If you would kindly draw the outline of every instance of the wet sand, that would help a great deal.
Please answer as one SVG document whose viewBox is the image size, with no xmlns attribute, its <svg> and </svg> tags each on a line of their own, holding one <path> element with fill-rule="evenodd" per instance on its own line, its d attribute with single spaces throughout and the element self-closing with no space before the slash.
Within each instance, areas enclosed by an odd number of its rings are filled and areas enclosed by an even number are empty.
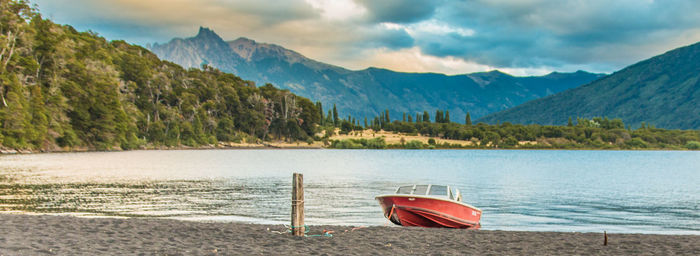
<svg viewBox="0 0 700 256">
<path fill-rule="evenodd" d="M 332 236 L 294 237 L 288 234 L 283 225 L 264 225 L 233 223 L 208 223 L 158 219 L 78 218 L 74 217 L 39 215 L 0 214 L 0 255 L 314 255 L 461 255 L 468 254 L 491 255 L 694 255 L 700 254 L 700 236 L 684 235 L 609 234 L 608 246 L 603 246 L 603 233 L 527 232 L 411 228 L 399 227 L 373 227 L 311 226 L 308 235 L 321 235 L 324 229 L 333 231 Z"/>
</svg>

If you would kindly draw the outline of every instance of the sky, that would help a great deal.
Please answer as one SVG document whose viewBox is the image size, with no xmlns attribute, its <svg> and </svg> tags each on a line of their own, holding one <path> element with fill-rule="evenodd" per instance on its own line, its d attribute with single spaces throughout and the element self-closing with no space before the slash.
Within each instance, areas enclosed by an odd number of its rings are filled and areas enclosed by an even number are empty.
<svg viewBox="0 0 700 256">
<path fill-rule="evenodd" d="M 164 43 L 176 37 L 184 38 L 195 36 L 200 26 L 209 27 L 226 40 L 246 37 L 261 42 L 277 44 L 316 60 L 355 70 L 377 67 L 406 72 L 433 72 L 451 74 L 463 74 L 497 69 L 515 75 L 542 75 L 553 71 L 570 72 L 581 70 L 592 72 L 610 73 L 666 51 L 700 41 L 700 0 L 440 0 L 147 0 L 34 0 L 43 16 L 61 24 L 69 24 L 82 31 L 91 30 L 111 40 L 121 39 L 134 44 Z"/>
</svg>

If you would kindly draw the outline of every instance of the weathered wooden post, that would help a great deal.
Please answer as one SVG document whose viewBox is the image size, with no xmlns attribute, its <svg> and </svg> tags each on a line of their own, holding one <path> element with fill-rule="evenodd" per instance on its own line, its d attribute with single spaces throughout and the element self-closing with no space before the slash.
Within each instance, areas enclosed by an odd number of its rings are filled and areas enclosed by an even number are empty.
<svg viewBox="0 0 700 256">
<path fill-rule="evenodd" d="M 607 246 L 608 242 L 608 238 L 607 233 L 608 232 L 604 231 L 604 244 L 602 245 Z"/>
<path fill-rule="evenodd" d="M 291 224 L 292 228 L 292 232 L 294 236 L 304 236 L 305 231 L 304 220 L 304 203 L 303 180 L 303 175 L 299 173 L 294 173 L 293 176 L 292 199 Z"/>
</svg>

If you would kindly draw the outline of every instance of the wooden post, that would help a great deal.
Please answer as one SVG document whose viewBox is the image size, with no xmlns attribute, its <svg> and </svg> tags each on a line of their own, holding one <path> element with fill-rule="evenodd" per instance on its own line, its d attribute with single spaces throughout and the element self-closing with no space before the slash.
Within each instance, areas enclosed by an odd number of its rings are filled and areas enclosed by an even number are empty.
<svg viewBox="0 0 700 256">
<path fill-rule="evenodd" d="M 608 238 L 607 233 L 608 232 L 604 231 L 604 244 L 602 245 L 607 246 L 608 242 Z"/>
<path fill-rule="evenodd" d="M 292 199 L 291 223 L 292 227 L 292 232 L 294 236 L 304 236 L 305 231 L 304 220 L 304 203 L 303 180 L 303 175 L 299 173 L 294 173 L 293 176 Z"/>
</svg>

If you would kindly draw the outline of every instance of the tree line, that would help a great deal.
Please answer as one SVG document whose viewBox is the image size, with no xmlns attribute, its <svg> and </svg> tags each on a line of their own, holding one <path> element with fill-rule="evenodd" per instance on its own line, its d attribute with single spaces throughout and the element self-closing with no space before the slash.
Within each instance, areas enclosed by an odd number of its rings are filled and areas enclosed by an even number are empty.
<svg viewBox="0 0 700 256">
<path fill-rule="evenodd" d="M 428 112 L 416 113 L 414 120 L 410 114 L 403 114 L 402 120 L 391 120 L 386 109 L 364 126 L 353 124 L 352 119 L 338 120 L 340 133 L 349 133 L 367 128 L 376 131 L 380 130 L 410 135 L 419 135 L 448 140 L 457 140 L 470 141 L 470 145 L 441 143 L 432 138 L 426 143 L 418 141 L 409 141 L 396 145 L 384 144 L 384 148 L 484 148 L 581 149 L 700 149 L 700 130 L 671 130 L 655 128 L 654 126 L 642 123 L 641 127 L 636 129 L 626 126 L 621 119 L 610 119 L 603 117 L 570 119 L 566 126 L 557 126 L 532 124 L 528 125 L 514 124 L 506 122 L 492 125 L 482 123 L 472 124 L 470 114 L 466 114 L 464 124 L 450 121 L 449 111 L 437 110 L 432 121 Z M 355 139 L 344 142 L 337 141 L 330 143 L 332 147 L 343 148 L 347 145 L 356 148 L 371 142 L 365 139 Z M 383 144 L 375 141 L 370 144 L 374 146 Z"/>
</svg>

